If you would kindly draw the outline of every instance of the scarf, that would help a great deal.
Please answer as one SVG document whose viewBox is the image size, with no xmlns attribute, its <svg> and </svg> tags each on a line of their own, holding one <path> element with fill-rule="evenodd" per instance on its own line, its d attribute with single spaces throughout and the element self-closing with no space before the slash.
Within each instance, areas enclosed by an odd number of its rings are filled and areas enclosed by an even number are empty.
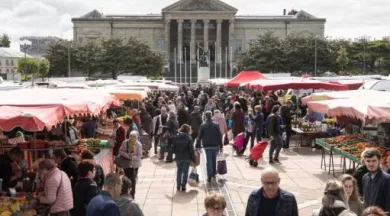
<svg viewBox="0 0 390 216">
<path fill-rule="evenodd" d="M 134 154 L 136 152 L 137 144 L 137 140 L 132 141 L 132 140 L 129 139 L 128 144 L 129 153 L 132 154 Z M 130 167 L 133 167 L 134 164 L 132 163 L 134 163 L 133 160 L 131 160 L 130 165 Z"/>
</svg>

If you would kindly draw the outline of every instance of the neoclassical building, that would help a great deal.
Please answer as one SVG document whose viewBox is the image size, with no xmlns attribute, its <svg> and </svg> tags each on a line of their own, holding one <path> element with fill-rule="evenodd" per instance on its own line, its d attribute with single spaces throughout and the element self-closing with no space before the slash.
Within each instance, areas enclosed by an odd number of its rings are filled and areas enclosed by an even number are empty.
<svg viewBox="0 0 390 216">
<path fill-rule="evenodd" d="M 279 37 L 284 37 L 289 34 L 294 33 L 313 34 L 323 38 L 326 19 L 316 17 L 302 10 L 292 15 L 287 15 L 285 10 L 281 9 L 281 15 L 269 16 L 247 15 L 243 16 L 237 15 L 238 9 L 218 0 L 180 0 L 173 4 L 163 8 L 160 14 L 134 15 L 106 15 L 94 10 L 81 17 L 72 18 L 75 43 L 81 44 L 89 40 L 93 40 L 100 37 L 118 37 L 122 38 L 135 37 L 148 43 L 153 49 L 164 53 L 166 64 L 164 76 L 170 78 L 179 74 L 179 70 L 187 72 L 188 83 L 190 70 L 192 78 L 197 76 L 197 60 L 198 46 L 201 53 L 206 50 L 209 54 L 211 78 L 230 76 L 230 70 L 235 68 L 235 57 L 237 52 L 244 51 L 250 47 L 251 42 L 264 32 L 271 31 Z"/>
</svg>

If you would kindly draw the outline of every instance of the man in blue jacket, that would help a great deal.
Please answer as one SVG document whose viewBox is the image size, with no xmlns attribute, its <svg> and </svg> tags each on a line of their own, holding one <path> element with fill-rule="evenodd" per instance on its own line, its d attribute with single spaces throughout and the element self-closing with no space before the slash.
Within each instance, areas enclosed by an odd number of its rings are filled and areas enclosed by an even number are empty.
<svg viewBox="0 0 390 216">
<path fill-rule="evenodd" d="M 121 175 L 116 173 L 111 173 L 106 176 L 105 180 L 104 185 L 105 190 L 102 191 L 90 201 L 87 207 L 87 216 L 108 216 L 106 215 L 115 216 L 120 216 L 119 209 L 116 203 L 113 199 L 116 199 L 120 197 L 122 188 L 122 182 Z"/>
<path fill-rule="evenodd" d="M 261 180 L 263 187 L 259 189 L 254 190 L 250 195 L 247 204 L 245 216 L 298 216 L 298 208 L 296 200 L 293 194 L 279 188 L 280 180 L 279 174 L 275 169 L 271 168 L 266 168 L 262 173 Z"/>
</svg>

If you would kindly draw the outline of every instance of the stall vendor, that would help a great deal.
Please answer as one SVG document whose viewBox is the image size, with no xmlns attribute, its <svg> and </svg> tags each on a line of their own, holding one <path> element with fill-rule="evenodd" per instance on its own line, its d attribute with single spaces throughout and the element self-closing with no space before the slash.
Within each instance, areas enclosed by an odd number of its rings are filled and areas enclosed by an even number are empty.
<svg viewBox="0 0 390 216">
<path fill-rule="evenodd" d="M 324 120 L 324 116 L 323 114 L 313 110 L 309 108 L 308 111 L 308 112 L 304 118 L 307 121 L 311 122 L 315 122 L 317 121 L 322 122 L 323 118 Z"/>
<path fill-rule="evenodd" d="M 18 180 L 22 177 L 22 173 L 20 167 L 19 168 L 19 163 L 23 158 L 23 151 L 18 147 L 13 147 L 9 152 L 2 155 L 0 155 L 0 179 L 2 179 L 2 190 L 6 190 L 15 186 L 16 185 Z"/>
</svg>

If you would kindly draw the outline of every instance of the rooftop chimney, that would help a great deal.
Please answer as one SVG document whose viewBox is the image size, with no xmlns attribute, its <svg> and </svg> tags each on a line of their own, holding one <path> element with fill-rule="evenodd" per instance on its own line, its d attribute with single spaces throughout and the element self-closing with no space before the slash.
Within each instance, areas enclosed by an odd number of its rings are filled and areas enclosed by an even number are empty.
<svg viewBox="0 0 390 216">
<path fill-rule="evenodd" d="M 283 15 L 286 15 L 286 9 L 283 9 Z"/>
</svg>

